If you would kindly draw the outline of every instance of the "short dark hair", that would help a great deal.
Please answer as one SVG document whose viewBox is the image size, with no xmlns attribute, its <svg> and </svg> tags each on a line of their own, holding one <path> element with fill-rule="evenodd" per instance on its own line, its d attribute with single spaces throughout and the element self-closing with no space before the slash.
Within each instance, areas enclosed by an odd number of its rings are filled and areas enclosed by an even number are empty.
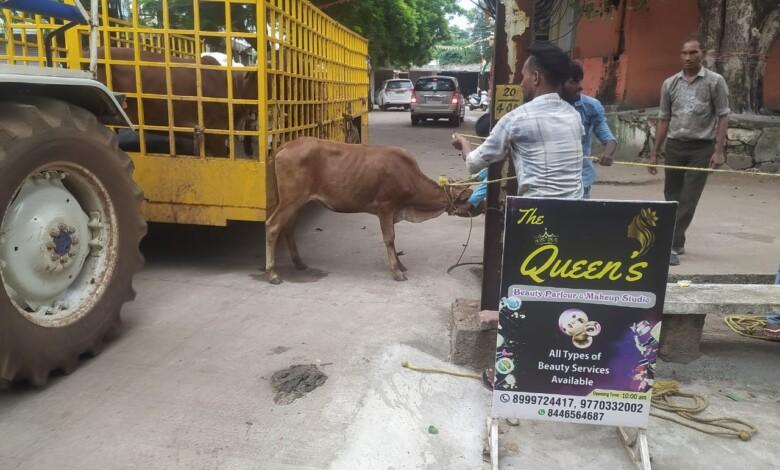
<svg viewBox="0 0 780 470">
<path fill-rule="evenodd" d="M 551 85 L 557 87 L 562 85 L 569 77 L 571 60 L 563 50 L 551 43 L 546 41 L 539 41 L 533 43 L 529 48 L 529 65 L 539 71 Z"/>
<path fill-rule="evenodd" d="M 693 42 L 697 42 L 699 45 L 700 49 L 704 50 L 704 42 L 701 35 L 698 33 L 694 32 L 689 34 L 688 34 L 685 39 L 682 43 L 681 45 L 683 46 L 688 43 Z"/>
<path fill-rule="evenodd" d="M 571 61 L 569 69 L 569 79 L 576 81 L 574 82 L 579 82 L 583 80 L 584 76 L 584 72 L 583 68 L 579 63 L 575 61 Z"/>
</svg>

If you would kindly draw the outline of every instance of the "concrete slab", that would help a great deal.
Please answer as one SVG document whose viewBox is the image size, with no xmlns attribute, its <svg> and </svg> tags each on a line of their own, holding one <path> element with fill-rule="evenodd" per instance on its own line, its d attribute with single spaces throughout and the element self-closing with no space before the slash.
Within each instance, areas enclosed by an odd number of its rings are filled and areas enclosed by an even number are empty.
<svg viewBox="0 0 780 470">
<path fill-rule="evenodd" d="M 453 365 L 435 359 L 408 347 L 390 347 L 375 367 L 373 377 L 361 403 L 360 409 L 343 437 L 346 444 L 341 454 L 328 468 L 332 470 L 375 469 L 397 469 L 430 468 L 474 470 L 482 466 L 482 441 L 484 437 L 484 419 L 489 410 L 489 392 L 483 388 L 479 381 L 438 374 L 425 374 L 400 368 L 401 362 L 407 360 L 416 365 L 438 368 L 453 369 Z M 436 435 L 428 432 L 431 425 L 437 429 Z"/>
<path fill-rule="evenodd" d="M 695 314 L 702 315 L 706 314 L 743 315 L 749 314 L 766 315 L 776 311 L 780 313 L 780 285 L 712 284 L 692 284 L 686 287 L 671 283 L 667 285 L 664 307 L 664 313 L 674 315 Z"/>
<path fill-rule="evenodd" d="M 712 284 L 692 284 L 687 286 L 669 283 L 667 287 L 659 352 L 660 356 L 668 361 L 681 362 L 689 362 L 700 355 L 699 345 L 705 322 L 705 316 L 709 314 L 726 315 L 767 315 L 774 312 L 780 312 L 780 286 L 776 285 Z"/>
</svg>

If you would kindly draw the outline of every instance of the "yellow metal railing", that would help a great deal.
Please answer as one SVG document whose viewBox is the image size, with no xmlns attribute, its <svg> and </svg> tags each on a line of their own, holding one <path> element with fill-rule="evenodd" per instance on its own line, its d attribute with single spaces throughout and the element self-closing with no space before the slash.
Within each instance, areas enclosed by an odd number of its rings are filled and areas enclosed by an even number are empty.
<svg viewBox="0 0 780 470">
<path fill-rule="evenodd" d="M 0 9 L 0 63 L 45 66 L 46 62 L 44 43 L 44 39 L 47 33 L 51 32 L 62 26 L 61 21 L 51 18 L 43 17 L 39 15 L 29 15 L 19 12 L 15 12 L 5 9 Z M 66 51 L 66 46 L 62 37 L 55 37 L 52 44 L 52 48 L 54 55 L 54 63 L 61 66 L 66 62 L 63 56 Z"/>
<path fill-rule="evenodd" d="M 163 0 L 156 2 L 129 1 L 130 11 L 122 18 L 113 18 L 107 0 L 101 0 L 98 79 L 116 92 L 124 95 L 127 111 L 136 128 L 137 138 L 129 150 L 136 164 L 136 177 L 146 193 L 148 219 L 172 222 L 222 224 L 229 219 L 264 220 L 267 207 L 266 163 L 271 152 L 287 141 L 306 135 L 344 142 L 349 127 L 357 124 L 365 140 L 367 132 L 368 65 L 366 40 L 340 25 L 306 0 Z M 45 66 L 43 36 L 60 25 L 55 20 L 1 10 L 0 63 Z M 66 33 L 55 42 L 54 66 L 88 69 L 88 28 L 80 26 Z M 224 53 L 226 64 L 204 55 L 208 51 Z M 122 136 L 135 137 L 128 129 L 118 130 Z"/>
</svg>

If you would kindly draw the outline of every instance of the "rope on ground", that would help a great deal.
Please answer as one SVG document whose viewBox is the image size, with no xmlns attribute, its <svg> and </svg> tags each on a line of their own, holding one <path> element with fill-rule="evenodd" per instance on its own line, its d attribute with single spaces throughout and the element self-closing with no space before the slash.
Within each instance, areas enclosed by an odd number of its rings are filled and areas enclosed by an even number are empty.
<svg viewBox="0 0 780 470">
<path fill-rule="evenodd" d="M 470 378 L 480 380 L 482 379 L 481 375 L 473 373 L 455 371 L 441 368 L 432 368 L 418 367 L 413 365 L 408 361 L 403 361 L 401 365 L 405 368 L 419 372 L 426 373 L 435 373 L 448 375 L 465 378 Z"/>
<path fill-rule="evenodd" d="M 680 383 L 672 380 L 658 380 L 653 387 L 651 401 L 652 407 L 663 412 L 651 411 L 650 416 L 669 421 L 709 435 L 738 438 L 743 441 L 748 441 L 758 432 L 757 428 L 746 422 L 735 418 L 726 417 L 716 418 L 704 418 L 697 416 L 708 408 L 709 403 L 703 395 L 680 391 Z M 402 361 L 402 367 L 422 373 L 435 373 L 482 380 L 481 374 L 467 373 L 439 368 L 416 367 L 407 361 Z M 680 403 L 681 400 L 688 400 L 691 404 Z"/>
<path fill-rule="evenodd" d="M 758 315 L 728 315 L 723 319 L 727 326 L 734 332 L 742 336 L 769 341 L 780 341 L 780 338 L 776 338 L 771 336 L 767 336 L 764 332 L 768 324 L 767 316 Z"/>
<path fill-rule="evenodd" d="M 747 442 L 757 433 L 757 429 L 750 424 L 739 419 L 726 417 L 720 418 L 702 418 L 697 416 L 708 407 L 708 400 L 701 395 L 681 391 L 679 383 L 672 380 L 658 380 L 653 387 L 652 396 L 652 406 L 664 412 L 651 411 L 650 416 L 670 421 L 706 434 L 727 437 L 735 437 Z M 688 405 L 680 403 L 680 399 L 687 400 L 692 403 Z"/>
<path fill-rule="evenodd" d="M 460 263 L 469 245 L 472 233 L 473 227 L 473 217 L 469 218 L 470 225 L 468 234 L 466 242 L 463 244 L 463 248 L 458 259 L 455 264 L 454 264 L 447 269 L 447 274 L 450 274 L 452 270 L 458 267 L 469 265 L 482 265 L 482 262 L 470 262 Z"/>
</svg>

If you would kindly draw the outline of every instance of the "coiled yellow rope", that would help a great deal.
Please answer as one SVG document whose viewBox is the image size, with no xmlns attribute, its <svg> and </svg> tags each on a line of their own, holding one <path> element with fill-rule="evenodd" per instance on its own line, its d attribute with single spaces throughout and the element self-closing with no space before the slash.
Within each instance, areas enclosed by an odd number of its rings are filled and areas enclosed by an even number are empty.
<svg viewBox="0 0 780 470">
<path fill-rule="evenodd" d="M 744 441 L 750 440 L 757 431 L 755 427 L 739 419 L 726 417 L 722 418 L 702 418 L 697 415 L 704 411 L 708 405 L 707 399 L 700 395 L 681 391 L 678 382 L 670 380 L 658 380 L 653 387 L 652 396 L 652 406 L 656 409 L 664 412 L 651 411 L 651 416 L 670 421 L 707 434 L 725 437 L 736 437 Z M 680 403 L 680 399 L 687 400 L 692 403 L 688 405 Z"/>
<path fill-rule="evenodd" d="M 729 328 L 736 333 L 743 336 L 758 339 L 772 341 L 780 341 L 780 338 L 773 338 L 762 333 L 768 322 L 766 316 L 754 315 L 729 315 L 724 318 L 724 321 Z"/>
</svg>

